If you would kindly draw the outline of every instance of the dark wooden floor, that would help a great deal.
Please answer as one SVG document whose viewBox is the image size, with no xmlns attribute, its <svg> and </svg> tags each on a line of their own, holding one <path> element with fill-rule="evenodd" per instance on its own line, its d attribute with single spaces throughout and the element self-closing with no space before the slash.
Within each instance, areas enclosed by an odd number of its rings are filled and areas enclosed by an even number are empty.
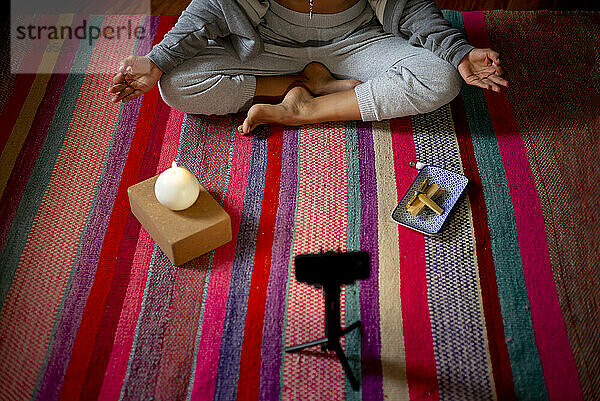
<svg viewBox="0 0 600 401">
<path fill-rule="evenodd" d="M 577 9 L 600 9 L 600 1 L 596 0 L 435 0 L 438 5 L 441 9 L 447 9 L 464 11 L 501 9 L 506 10 L 532 10 L 549 9 L 554 10 Z M 179 15 L 183 9 L 185 9 L 191 0 L 151 0 L 151 6 L 152 14 L 157 15 Z"/>
</svg>

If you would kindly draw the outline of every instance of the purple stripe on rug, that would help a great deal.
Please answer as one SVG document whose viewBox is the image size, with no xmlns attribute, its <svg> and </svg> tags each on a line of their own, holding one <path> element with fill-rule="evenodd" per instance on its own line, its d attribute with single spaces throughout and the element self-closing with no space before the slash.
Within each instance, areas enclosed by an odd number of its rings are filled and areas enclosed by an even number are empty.
<svg viewBox="0 0 600 401">
<path fill-rule="evenodd" d="M 222 338 L 214 400 L 235 400 L 237 393 L 237 386 L 240 368 L 239 364 L 244 335 L 248 299 L 253 269 L 257 235 L 260 222 L 268 156 L 268 141 L 264 131 L 265 125 L 256 130 L 252 142 L 247 186 L 241 216 L 241 220 L 231 276 L 227 306 Z"/>
<path fill-rule="evenodd" d="M 260 393 L 260 400 L 279 400 L 281 379 L 284 319 L 286 306 L 286 285 L 288 278 L 293 236 L 294 217 L 296 205 L 298 154 L 298 128 L 285 128 L 283 133 L 281 182 L 272 253 L 271 272 L 267 290 L 261 354 Z"/>
<path fill-rule="evenodd" d="M 369 279 L 360 282 L 360 296 L 362 331 L 361 353 L 362 357 L 362 390 L 363 400 L 383 400 L 382 380 L 380 319 L 379 311 L 378 264 L 379 260 L 378 253 L 378 227 L 377 194 L 375 168 L 374 162 L 375 158 L 372 132 L 370 123 L 357 122 L 357 128 L 359 155 L 360 194 L 361 202 L 361 229 L 360 240 L 361 250 L 369 253 L 370 257 L 371 273 Z"/>
<path fill-rule="evenodd" d="M 111 212 L 131 143 L 142 100 L 138 98 L 133 101 L 124 104 L 102 175 L 97 187 L 93 208 L 81 237 L 75 267 L 69 280 L 68 289 L 55 324 L 49 347 L 40 374 L 34 395 L 35 399 L 58 399 L 69 359 L 85 306 L 95 275 L 105 234 L 110 220 L 107 217 Z M 140 51 L 149 51 L 153 36 L 147 35 L 147 39 L 139 43 Z M 144 28 L 148 31 L 150 26 L 146 23 Z"/>
</svg>

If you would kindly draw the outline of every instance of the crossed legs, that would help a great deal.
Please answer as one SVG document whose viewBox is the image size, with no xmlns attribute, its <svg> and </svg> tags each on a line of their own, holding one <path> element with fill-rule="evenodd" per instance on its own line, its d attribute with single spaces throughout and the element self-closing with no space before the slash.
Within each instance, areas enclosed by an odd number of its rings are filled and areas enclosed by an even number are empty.
<svg viewBox="0 0 600 401">
<path fill-rule="evenodd" d="M 430 112 L 451 101 L 459 93 L 462 80 L 454 67 L 427 50 L 411 46 L 405 39 L 389 36 L 376 36 L 370 41 L 357 41 L 354 45 L 335 44 L 312 49 L 312 55 L 305 49 L 270 46 L 258 57 L 245 63 L 240 62 L 220 48 L 207 48 L 195 58 L 185 62 L 168 74 L 163 75 L 159 84 L 163 100 L 172 107 L 187 113 L 220 115 L 248 110 L 247 117 L 237 130 L 248 135 L 260 124 L 272 123 L 295 125 L 332 121 L 355 120 L 373 121 Z M 351 77 L 356 79 L 337 79 L 333 77 Z M 321 60 L 322 64 L 310 60 Z"/>
</svg>

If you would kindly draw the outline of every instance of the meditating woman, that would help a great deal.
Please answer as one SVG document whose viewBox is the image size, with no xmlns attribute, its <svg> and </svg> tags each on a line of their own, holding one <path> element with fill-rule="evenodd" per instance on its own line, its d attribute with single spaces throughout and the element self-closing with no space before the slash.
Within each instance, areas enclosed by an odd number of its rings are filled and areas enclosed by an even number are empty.
<svg viewBox="0 0 600 401">
<path fill-rule="evenodd" d="M 469 84 L 496 91 L 507 84 L 502 75 L 498 53 L 490 49 L 478 49 L 470 45 L 460 31 L 452 27 L 432 0 L 192 0 L 175 25 L 146 56 L 129 56 L 123 60 L 110 88 L 114 102 L 131 100 L 150 90 L 158 83 L 161 96 L 169 106 L 188 113 L 220 115 L 248 110 L 247 117 L 237 130 L 248 135 L 260 124 L 272 123 L 295 125 L 332 121 L 353 120 L 373 121 L 430 112 L 448 103 L 459 93 L 463 78 Z"/>
</svg>

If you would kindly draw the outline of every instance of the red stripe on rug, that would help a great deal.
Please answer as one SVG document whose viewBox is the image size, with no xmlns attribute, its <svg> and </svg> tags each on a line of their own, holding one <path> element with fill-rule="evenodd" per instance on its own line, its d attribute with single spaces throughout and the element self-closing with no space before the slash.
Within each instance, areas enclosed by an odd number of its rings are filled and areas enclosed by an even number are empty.
<svg viewBox="0 0 600 401">
<path fill-rule="evenodd" d="M 138 225 L 138 240 L 133 249 L 135 253 L 130 273 L 130 281 L 127 286 L 127 290 L 115 336 L 119 340 L 114 342 L 108 365 L 105 371 L 103 384 L 98 399 L 106 401 L 115 401 L 119 400 L 123 382 L 126 375 L 127 365 L 134 340 L 136 324 L 139 316 L 150 264 L 154 247 L 154 241 L 147 232 Z M 131 218 L 135 220 L 132 214 Z"/>
<path fill-rule="evenodd" d="M 155 113 L 159 104 L 159 96 L 157 87 L 144 95 L 136 128 L 117 194 L 104 240 L 94 281 L 84 311 L 74 344 L 71 357 L 59 399 L 79 399 L 90 372 L 84 375 L 90 365 L 93 372 L 101 366 L 103 371 L 106 364 L 90 364 L 95 350 L 95 345 L 98 329 L 108 323 L 104 319 L 114 320 L 115 330 L 120 308 L 114 308 L 106 313 L 118 314 L 115 319 L 104 315 L 106 302 L 113 279 L 123 233 L 127 234 L 124 239 L 135 244 L 139 230 L 139 224 L 134 218 L 126 230 L 126 224 L 129 212 L 127 189 L 139 179 L 142 164 L 152 165 L 154 171 L 157 161 L 156 149 L 160 149 L 164 131 L 153 128 L 161 121 L 165 124 L 168 117 L 168 109 L 164 107 L 158 118 Z M 169 21 L 161 21 L 154 43 L 170 29 Z M 102 383 L 103 374 L 100 373 L 93 387 L 99 389 Z M 111 349 L 107 349 L 107 355 L 110 355 Z"/>
<path fill-rule="evenodd" d="M 267 290 L 270 273 L 272 249 L 273 245 L 276 216 L 279 204 L 280 179 L 282 168 L 282 150 L 283 126 L 270 125 L 270 135 L 268 139 L 268 158 L 260 221 L 256 244 L 255 256 L 246 316 L 244 341 L 241 352 L 238 384 L 237 401 L 258 400 L 260 383 L 261 349 Z"/>
<path fill-rule="evenodd" d="M 345 131 L 345 124 L 338 122 L 301 126 L 298 139 L 297 186 L 298 190 L 294 229 L 292 255 L 339 249 L 344 252 L 347 243 L 348 221 L 347 169 Z M 313 352 L 285 353 L 283 359 L 283 372 L 280 399 L 306 400 L 311 399 L 318 388 L 319 399 L 336 401 L 345 399 L 345 374 L 339 361 L 331 352 Z M 325 303 L 322 291 L 297 280 L 295 272 L 289 275 L 285 321 L 285 343 L 287 347 L 312 341 L 323 336 Z M 368 380 L 376 395 L 381 388 L 379 359 L 363 360 L 372 368 L 372 377 L 367 378 L 363 371 L 363 391 Z M 366 174 L 374 174 L 373 154 L 368 141 L 372 139 L 370 122 L 361 126 L 363 138 L 367 139 L 366 154 L 371 149 L 370 170 Z M 370 341 L 371 350 L 379 352 L 378 329 L 378 308 L 376 324 L 369 327 L 377 333 L 368 332 L 366 336 Z M 340 321 L 345 322 L 345 290 L 340 293 Z M 369 299 L 376 303 L 378 296 L 376 275 L 371 281 L 376 283 Z M 363 330 L 368 330 L 368 326 L 363 315 Z M 375 202 L 371 202 L 371 211 L 376 210 Z M 345 337 L 339 342 L 345 348 Z M 374 233 L 376 237 L 377 230 L 375 217 Z M 293 261 L 291 265 L 292 273 L 295 269 Z M 374 189 L 374 179 L 371 183 Z"/>
<path fill-rule="evenodd" d="M 439 399 L 439 390 L 433 346 L 432 331 L 428 303 L 426 274 L 425 243 L 423 234 L 399 225 L 398 233 L 401 286 L 400 291 L 403 322 L 403 331 L 405 343 L 406 371 L 410 399 L 421 399 L 434 400 Z M 416 151 L 413 138 L 411 118 L 392 119 L 389 126 L 391 130 L 397 193 L 398 199 L 402 198 L 407 188 L 412 184 L 417 172 L 409 167 L 409 162 L 416 159 Z"/>
<path fill-rule="evenodd" d="M 478 170 L 462 97 L 460 95 L 451 105 L 453 121 L 458 142 L 464 173 L 470 180 L 470 184 L 468 194 L 472 211 L 476 243 L 477 261 L 479 269 L 480 284 L 482 292 L 482 299 L 490 354 L 497 396 L 501 400 L 516 400 L 511 366 L 506 342 L 496 279 L 496 275 L 491 246 L 491 239 L 487 216 L 487 210 L 480 176 Z"/>
<path fill-rule="evenodd" d="M 571 349 L 554 282 L 547 241 L 543 214 L 521 135 L 505 92 L 498 94 L 486 90 L 485 95 L 490 112 L 490 116 L 498 141 L 499 147 L 506 173 L 515 212 L 515 218 L 528 296 L 530 301 L 533 327 L 550 400 L 578 400 L 583 398 L 573 353 Z M 479 44 L 485 47 L 492 47 L 482 12 L 463 13 L 464 24 L 469 37 L 477 37 Z"/>
</svg>

